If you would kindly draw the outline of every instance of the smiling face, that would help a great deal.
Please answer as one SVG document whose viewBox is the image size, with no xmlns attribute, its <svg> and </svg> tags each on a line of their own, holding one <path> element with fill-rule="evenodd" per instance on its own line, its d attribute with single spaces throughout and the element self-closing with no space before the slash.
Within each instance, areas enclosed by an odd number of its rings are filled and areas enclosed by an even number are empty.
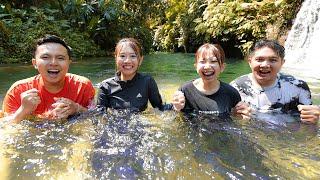
<svg viewBox="0 0 320 180">
<path fill-rule="evenodd" d="M 32 60 L 32 62 L 35 67 L 39 72 L 43 80 L 44 85 L 47 86 L 56 86 L 57 88 L 62 87 L 63 87 L 66 74 L 68 71 L 70 63 L 71 62 L 66 48 L 60 44 L 59 43 L 55 43 L 47 42 L 49 43 L 45 43 L 38 46 L 35 52 L 35 56 Z"/>
<path fill-rule="evenodd" d="M 262 48 L 255 50 L 255 52 L 250 56 L 248 60 L 250 67 L 252 71 L 253 77 L 257 82 L 260 86 L 265 87 L 270 86 L 276 81 L 277 75 L 281 68 L 284 63 L 284 61 L 275 51 L 268 47 L 262 47 Z"/>
<path fill-rule="evenodd" d="M 213 52 L 214 51 L 207 51 L 205 48 L 202 52 L 200 51 L 197 57 L 197 61 L 195 64 L 195 65 L 197 72 L 201 78 L 204 83 L 217 82 L 219 74 L 224 70 L 224 64 L 218 61 L 218 59 Z"/>
<path fill-rule="evenodd" d="M 142 62 L 142 57 L 128 44 L 130 43 L 122 43 L 121 46 L 117 52 L 116 50 L 116 63 L 117 69 L 121 74 L 121 80 L 131 80 L 135 75 L 138 69 Z"/>
</svg>

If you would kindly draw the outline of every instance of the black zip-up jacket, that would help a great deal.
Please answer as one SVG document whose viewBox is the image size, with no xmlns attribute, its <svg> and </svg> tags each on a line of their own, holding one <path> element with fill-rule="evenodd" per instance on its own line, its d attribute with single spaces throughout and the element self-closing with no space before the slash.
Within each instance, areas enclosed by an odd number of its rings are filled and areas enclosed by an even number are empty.
<svg viewBox="0 0 320 180">
<path fill-rule="evenodd" d="M 138 73 L 134 76 L 132 80 L 124 81 L 120 81 L 120 74 L 116 73 L 114 77 L 102 81 L 99 87 L 99 90 L 97 106 L 100 108 L 102 107 L 106 108 L 121 109 L 129 109 L 133 111 L 143 111 L 147 108 L 148 100 L 149 100 L 151 104 L 154 108 L 158 108 L 160 110 L 172 110 L 172 104 L 167 104 L 163 105 L 161 95 L 160 97 L 159 91 L 157 85 L 155 81 L 151 76 L 143 74 Z"/>
</svg>

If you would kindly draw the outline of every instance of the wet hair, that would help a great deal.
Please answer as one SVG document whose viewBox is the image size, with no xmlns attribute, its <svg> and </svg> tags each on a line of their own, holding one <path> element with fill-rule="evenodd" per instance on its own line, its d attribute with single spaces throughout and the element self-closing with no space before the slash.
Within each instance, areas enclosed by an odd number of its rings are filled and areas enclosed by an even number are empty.
<svg viewBox="0 0 320 180">
<path fill-rule="evenodd" d="M 275 40 L 259 40 L 261 41 L 257 41 L 249 50 L 248 58 L 251 58 L 257 50 L 262 48 L 267 47 L 271 49 L 283 60 L 285 55 L 285 48 L 281 45 Z"/>
<path fill-rule="evenodd" d="M 48 34 L 43 37 L 36 40 L 33 50 L 33 57 L 35 57 L 35 53 L 38 47 L 43 44 L 48 43 L 57 43 L 65 47 L 67 51 L 69 58 L 71 58 L 71 49 L 64 40 L 59 37 L 55 35 L 52 35 Z"/>
<path fill-rule="evenodd" d="M 115 58 L 120 52 L 120 51 L 125 44 L 126 46 L 126 44 L 130 46 L 134 51 L 138 57 L 139 59 L 140 60 L 142 56 L 142 48 L 140 44 L 136 39 L 132 38 L 124 38 L 120 40 L 116 45 L 115 50 L 115 54 L 114 52 Z"/>
<path fill-rule="evenodd" d="M 214 44 L 206 43 L 201 46 L 200 46 L 196 52 L 195 57 L 195 63 L 197 63 L 200 56 L 201 55 L 205 52 L 207 52 L 206 53 L 211 51 L 217 59 L 220 67 L 225 61 L 225 55 L 224 51 L 220 45 L 218 44 Z"/>
</svg>

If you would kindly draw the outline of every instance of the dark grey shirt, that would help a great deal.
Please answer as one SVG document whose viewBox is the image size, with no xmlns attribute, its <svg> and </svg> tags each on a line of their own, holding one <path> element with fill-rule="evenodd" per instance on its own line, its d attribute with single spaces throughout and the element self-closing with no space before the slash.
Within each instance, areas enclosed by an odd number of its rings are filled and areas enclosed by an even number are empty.
<svg viewBox="0 0 320 180">
<path fill-rule="evenodd" d="M 186 99 L 186 103 L 184 109 L 181 110 L 184 112 L 197 112 L 207 114 L 214 114 L 219 116 L 223 116 L 231 114 L 230 113 L 232 108 L 240 101 L 241 101 L 241 98 L 237 90 L 228 84 L 223 82 L 220 82 L 220 86 L 219 90 L 215 93 L 210 95 L 207 95 L 201 92 L 194 86 L 193 81 L 190 81 L 183 85 L 180 89 L 184 94 Z"/>
</svg>

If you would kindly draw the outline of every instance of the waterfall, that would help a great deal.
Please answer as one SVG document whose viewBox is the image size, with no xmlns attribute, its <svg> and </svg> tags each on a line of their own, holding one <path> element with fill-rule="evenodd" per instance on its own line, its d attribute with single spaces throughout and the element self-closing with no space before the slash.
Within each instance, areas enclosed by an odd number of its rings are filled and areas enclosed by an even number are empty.
<svg viewBox="0 0 320 180">
<path fill-rule="evenodd" d="M 288 35 L 285 45 L 286 52 L 285 59 L 286 61 L 282 70 L 286 73 L 288 73 L 304 79 L 308 79 L 308 81 L 316 81 L 320 80 L 320 57 L 319 59 L 320 51 L 320 0 L 305 0 L 303 3 L 301 8 L 297 15 L 292 28 Z"/>
</svg>

